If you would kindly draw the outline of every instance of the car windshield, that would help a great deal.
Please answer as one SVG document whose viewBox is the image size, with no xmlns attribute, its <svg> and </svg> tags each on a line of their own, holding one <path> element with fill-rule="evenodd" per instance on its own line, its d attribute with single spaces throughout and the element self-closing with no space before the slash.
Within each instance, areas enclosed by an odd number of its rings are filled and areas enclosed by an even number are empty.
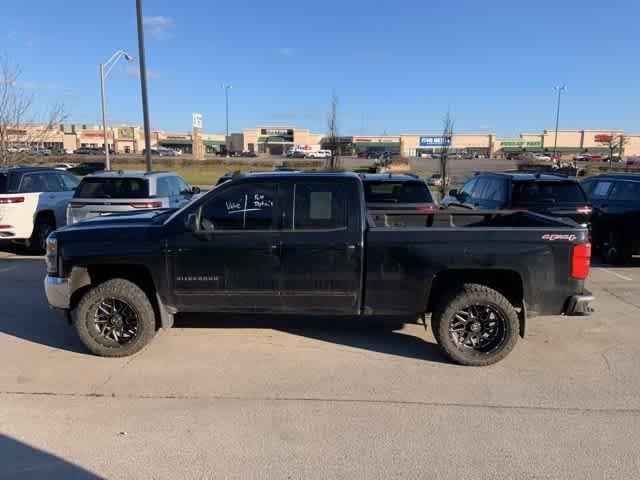
<svg viewBox="0 0 640 480">
<path fill-rule="evenodd" d="M 514 182 L 512 201 L 513 205 L 528 203 L 582 203 L 586 202 L 585 194 L 577 182 L 559 182 L 555 181 L 549 182 L 532 181 L 528 182 Z"/>
<path fill-rule="evenodd" d="M 148 182 L 146 180 L 137 178 L 84 178 L 76 191 L 75 198 L 145 198 L 149 196 Z"/>
<path fill-rule="evenodd" d="M 433 199 L 429 190 L 425 183 L 420 181 L 405 181 L 401 182 L 385 181 L 366 181 L 364 184 L 366 202 L 371 203 L 432 203 Z"/>
</svg>

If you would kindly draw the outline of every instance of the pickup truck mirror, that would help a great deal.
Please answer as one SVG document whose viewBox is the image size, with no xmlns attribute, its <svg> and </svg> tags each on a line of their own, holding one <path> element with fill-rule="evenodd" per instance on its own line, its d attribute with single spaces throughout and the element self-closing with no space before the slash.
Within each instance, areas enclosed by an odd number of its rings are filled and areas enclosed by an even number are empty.
<svg viewBox="0 0 640 480">
<path fill-rule="evenodd" d="M 457 197 L 459 193 L 457 189 L 451 189 L 449 192 L 449 196 L 456 197 Z"/>
<path fill-rule="evenodd" d="M 193 195 L 199 194 L 201 191 L 200 187 L 194 186 L 190 188 L 190 194 Z"/>
<path fill-rule="evenodd" d="M 197 233 L 199 231 L 198 222 L 198 214 L 196 213 L 190 213 L 186 216 L 185 221 L 185 228 L 189 231 L 193 233 Z"/>
</svg>

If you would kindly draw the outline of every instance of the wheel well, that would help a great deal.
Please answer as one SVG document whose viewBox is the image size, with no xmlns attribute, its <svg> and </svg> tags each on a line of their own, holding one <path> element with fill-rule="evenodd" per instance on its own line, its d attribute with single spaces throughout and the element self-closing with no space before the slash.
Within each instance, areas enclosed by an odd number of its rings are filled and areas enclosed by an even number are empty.
<svg viewBox="0 0 640 480">
<path fill-rule="evenodd" d="M 39 219 L 43 219 L 44 218 L 52 220 L 54 227 L 56 226 L 56 222 L 55 215 L 52 210 L 42 210 L 37 213 L 35 217 L 34 223 L 38 221 Z"/>
<path fill-rule="evenodd" d="M 146 267 L 140 265 L 120 264 L 110 265 L 95 265 L 87 267 L 86 271 L 90 280 L 81 287 L 74 291 L 71 297 L 71 309 L 75 308 L 80 300 L 87 291 L 104 282 L 111 279 L 118 278 L 128 280 L 140 287 L 144 291 L 152 305 L 156 316 L 156 322 L 158 323 L 160 319 L 159 308 L 156 293 L 156 287 L 150 272 Z"/>
<path fill-rule="evenodd" d="M 477 269 L 475 270 L 448 270 L 440 272 L 434 277 L 431 287 L 429 298 L 427 302 L 427 312 L 432 312 L 438 302 L 448 290 L 461 286 L 467 283 L 475 283 L 484 285 L 497 291 L 507 298 L 512 305 L 518 310 L 518 315 L 520 319 L 520 334 L 524 337 L 525 325 L 525 312 L 524 294 L 522 278 L 518 272 L 512 270 L 490 269 L 492 270 Z"/>
</svg>

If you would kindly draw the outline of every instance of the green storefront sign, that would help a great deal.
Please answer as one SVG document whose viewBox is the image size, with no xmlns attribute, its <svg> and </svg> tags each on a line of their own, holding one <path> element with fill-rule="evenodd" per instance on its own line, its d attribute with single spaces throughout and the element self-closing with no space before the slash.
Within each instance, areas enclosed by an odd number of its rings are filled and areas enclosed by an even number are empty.
<svg viewBox="0 0 640 480">
<path fill-rule="evenodd" d="M 501 147 L 533 148 L 538 148 L 542 146 L 542 141 L 536 140 L 527 140 L 527 141 L 520 139 L 501 139 L 500 142 Z"/>
</svg>

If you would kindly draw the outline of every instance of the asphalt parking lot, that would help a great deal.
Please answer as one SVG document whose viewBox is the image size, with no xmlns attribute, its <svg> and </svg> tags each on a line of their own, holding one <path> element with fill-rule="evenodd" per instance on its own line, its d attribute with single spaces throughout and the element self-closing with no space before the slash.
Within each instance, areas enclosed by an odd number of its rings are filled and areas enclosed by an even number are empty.
<svg viewBox="0 0 640 480">
<path fill-rule="evenodd" d="M 530 320 L 527 336 L 504 362 L 485 368 L 460 367 L 449 363 L 440 354 L 431 335 L 420 325 L 408 325 L 398 331 L 382 327 L 275 321 L 200 316 L 179 318 L 175 329 L 160 332 L 152 344 L 136 356 L 120 359 L 99 358 L 88 354 L 72 330 L 48 311 L 42 287 L 43 259 L 0 251 L 0 364 L 0 478 L 385 478 L 640 478 L 640 404 L 640 258 L 629 268 L 594 266 L 588 284 L 596 296 L 596 312 L 590 317 L 547 317 Z"/>
</svg>

